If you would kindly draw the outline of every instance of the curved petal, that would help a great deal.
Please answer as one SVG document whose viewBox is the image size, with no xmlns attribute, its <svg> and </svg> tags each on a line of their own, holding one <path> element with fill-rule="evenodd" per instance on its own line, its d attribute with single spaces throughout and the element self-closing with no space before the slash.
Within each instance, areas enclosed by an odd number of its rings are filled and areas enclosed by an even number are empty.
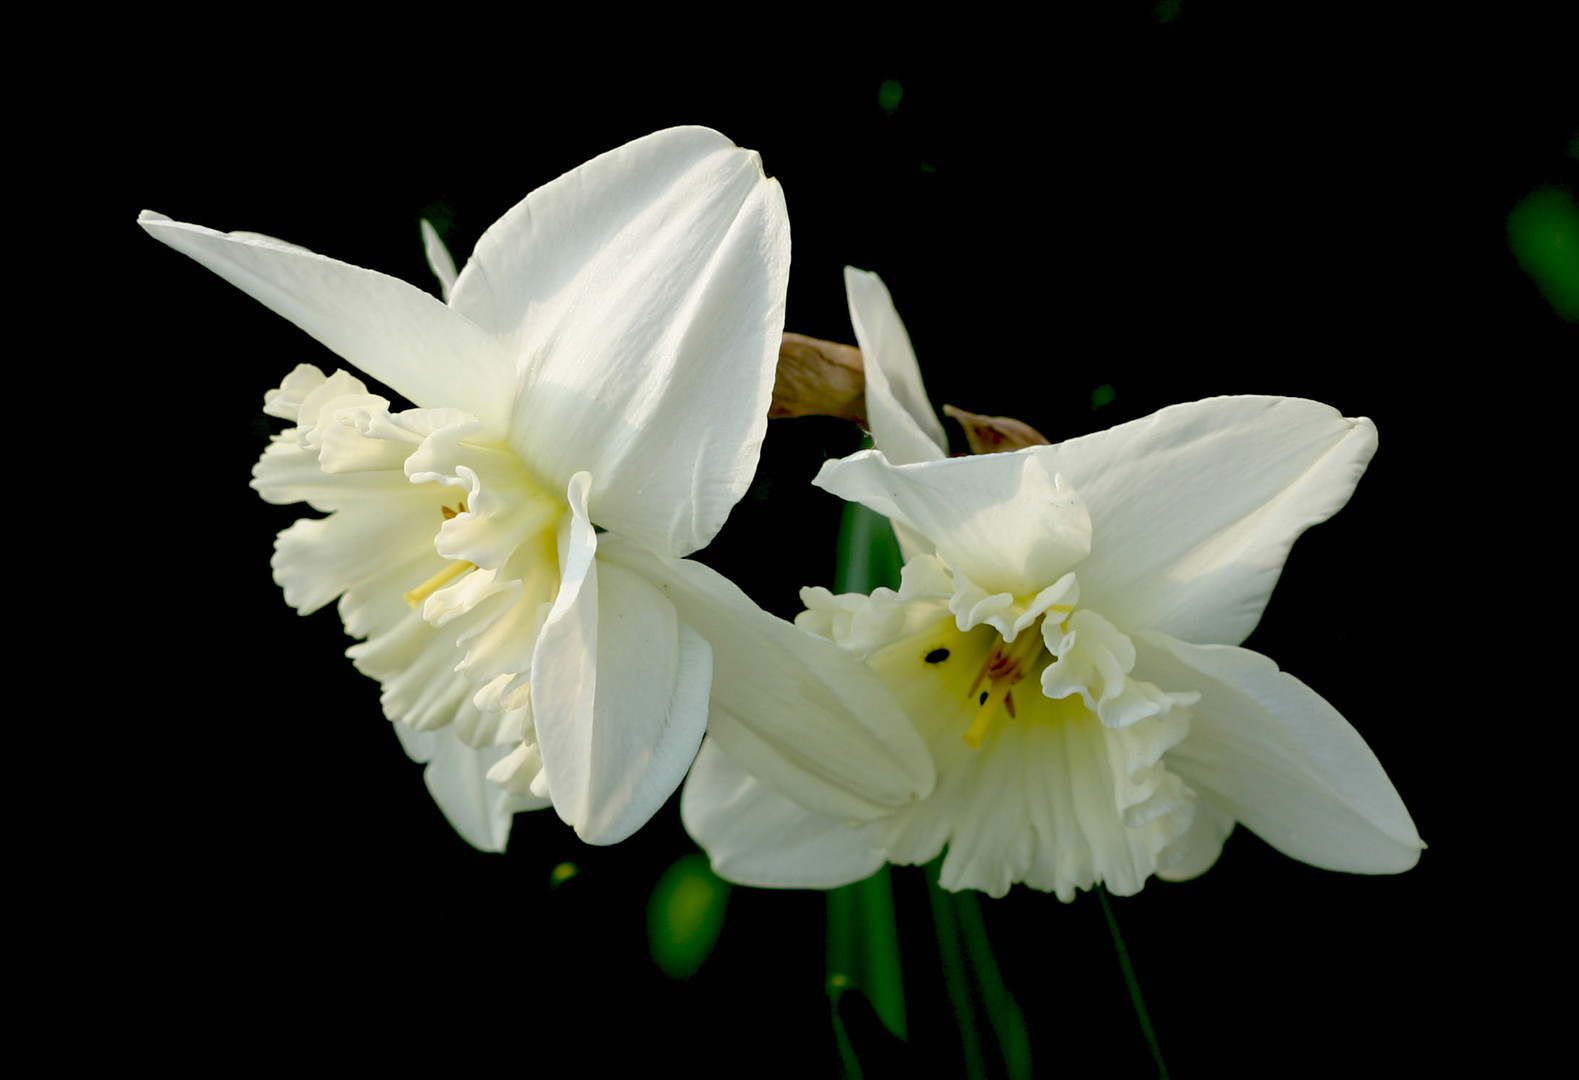
<svg viewBox="0 0 1579 1080">
<path fill-rule="evenodd" d="M 380 703 L 385 715 L 405 730 L 434 730 L 466 721 L 468 727 L 477 728 L 480 717 L 472 702 L 476 688 L 454 670 L 458 656 L 453 633 L 430 627 L 417 612 L 408 609 L 405 618 L 346 651 L 359 671 L 381 683 Z"/>
<path fill-rule="evenodd" d="M 191 257 L 287 319 L 364 372 L 388 384 L 420 406 L 455 406 L 478 416 L 492 433 L 504 433 L 515 373 L 500 342 L 432 296 L 403 281 L 254 234 L 226 234 L 144 210 L 138 221 L 153 237 Z"/>
<path fill-rule="evenodd" d="M 1021 599 L 1035 595 L 1078 564 L 1092 548 L 1092 523 L 1081 497 L 1047 465 L 1047 447 L 1037 447 L 1010 454 L 990 454 L 895 466 L 878 450 L 865 451 L 824 464 L 813 483 L 847 500 L 859 502 L 921 533 L 953 567 L 989 594 L 1006 593 Z M 1079 575 L 1084 592 L 1084 567 Z"/>
<path fill-rule="evenodd" d="M 1151 629 L 1188 641 L 1237 644 L 1256 626 L 1294 540 L 1304 529 L 1333 515 L 1349 498 L 1378 444 L 1375 426 L 1367 419 L 1349 419 L 1317 401 L 1274 397 L 1221 397 L 1168 408 L 1143 419 L 1046 448 L 1046 469 L 1070 479 L 1090 509 L 1094 540 L 1091 554 L 1079 568 L 1082 602 L 1126 630 Z"/>
<path fill-rule="evenodd" d="M 309 614 L 364 581 L 386 578 L 392 572 L 411 574 L 414 567 L 441 567 L 432 550 L 433 519 L 438 513 L 438 501 L 427 492 L 406 485 L 415 494 L 405 498 L 353 503 L 321 519 L 302 518 L 278 534 L 271 563 L 276 583 L 284 590 L 286 602 L 303 614 Z M 422 577 L 403 582 L 405 589 L 421 583 Z"/>
<path fill-rule="evenodd" d="M 454 308 L 508 341 L 522 373 L 511 445 L 556 490 L 581 470 L 593 475 L 592 512 L 597 523 L 669 554 L 684 555 L 709 541 L 750 482 L 765 428 L 783 323 L 789 261 L 789 229 L 781 189 L 763 174 L 758 157 L 706 128 L 674 128 L 612 150 L 535 191 L 486 232 L 451 293 Z"/>
<path fill-rule="evenodd" d="M 1362 873 L 1396 873 L 1414 867 L 1424 846 L 1398 793 L 1364 740 L 1327 701 L 1262 655 L 1233 646 L 1196 646 L 1154 632 L 1135 636 L 1138 657 L 1136 671 L 1163 686 L 1199 691 L 1202 699 L 1192 709 L 1191 734 L 1167 754 L 1167 767 L 1183 778 L 1203 800 L 1215 803 L 1283 853 L 1318 867 Z"/>
<path fill-rule="evenodd" d="M 512 822 L 518 800 L 489 782 L 486 777 L 488 770 L 509 751 L 507 747 L 472 748 L 460 741 L 451 729 L 417 732 L 396 723 L 394 727 L 408 755 L 414 760 L 427 763 L 423 779 L 433 799 L 457 833 L 468 843 L 482 851 L 503 852 L 507 845 Z"/>
<path fill-rule="evenodd" d="M 875 841 L 876 822 L 855 826 L 809 811 L 737 768 L 719 747 L 716 739 L 706 738 L 682 790 L 681 815 L 689 834 L 708 854 L 714 872 L 738 884 L 776 888 L 832 888 L 863 879 L 880 869 L 886 859 Z"/>
<path fill-rule="evenodd" d="M 705 730 L 713 661 L 707 643 L 680 622 L 673 605 L 636 573 L 594 557 L 597 540 L 585 512 L 589 477 L 578 473 L 568 491 L 572 511 L 559 594 L 546 621 L 532 661 L 531 702 L 547 786 L 559 814 L 587 842 L 605 844 L 622 840 L 646 822 L 678 786 L 696 753 Z"/>
<path fill-rule="evenodd" d="M 1194 805 L 1194 816 L 1189 828 L 1177 845 L 1181 855 L 1178 861 L 1158 868 L 1157 876 L 1165 881 L 1180 882 L 1195 878 L 1213 866 L 1221 853 L 1224 842 L 1233 830 L 1235 823 L 1232 814 L 1203 798 L 1198 798 Z"/>
<path fill-rule="evenodd" d="M 895 465 L 946 458 L 947 439 L 927 396 L 910 340 L 887 289 L 877 274 L 846 266 L 844 272 L 850 316 L 863 360 L 867 416 L 875 446 Z"/>
<path fill-rule="evenodd" d="M 931 759 L 913 726 L 875 675 L 864 665 L 836 645 L 762 611 L 724 577 L 700 563 L 663 558 L 629 543 L 605 537 L 599 562 L 626 566 L 662 590 L 679 611 L 682 619 L 712 645 L 715 665 L 708 730 L 721 749 L 741 768 L 805 808 L 842 821 L 870 820 L 885 815 L 929 793 L 933 780 Z"/>
</svg>

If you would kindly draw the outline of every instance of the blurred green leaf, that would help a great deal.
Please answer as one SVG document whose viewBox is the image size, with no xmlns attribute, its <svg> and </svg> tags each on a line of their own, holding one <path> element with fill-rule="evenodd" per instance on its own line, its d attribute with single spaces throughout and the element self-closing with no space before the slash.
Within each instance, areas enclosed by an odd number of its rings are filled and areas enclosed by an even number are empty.
<svg viewBox="0 0 1579 1080">
<path fill-rule="evenodd" d="M 1572 192 L 1562 187 L 1547 186 L 1536 189 L 1519 202 L 1507 218 L 1508 243 L 1521 268 L 1532 280 L 1559 317 L 1579 323 L 1579 213 Z"/>
<path fill-rule="evenodd" d="M 698 971 L 716 943 L 723 921 L 730 886 L 712 872 L 704 855 L 694 853 L 679 859 L 666 870 L 654 887 L 648 907 L 649 947 L 654 961 L 670 978 L 687 979 Z"/>
</svg>

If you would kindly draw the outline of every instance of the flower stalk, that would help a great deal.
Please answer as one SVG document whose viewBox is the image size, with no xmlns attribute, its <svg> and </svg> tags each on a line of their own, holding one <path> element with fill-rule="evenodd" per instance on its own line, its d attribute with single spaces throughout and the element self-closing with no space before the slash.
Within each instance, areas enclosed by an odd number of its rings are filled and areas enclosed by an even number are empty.
<svg viewBox="0 0 1579 1080">
<path fill-rule="evenodd" d="M 1159 1080 L 1166 1080 L 1168 1074 L 1130 958 L 1111 908 L 1106 889 L 1099 883 L 1095 889 L 1112 939 L 1133 1008 L 1142 1032 L 1158 1070 Z"/>
<path fill-rule="evenodd" d="M 828 892 L 828 984 L 836 1031 L 847 1062 L 855 1059 L 837 1012 L 839 998 L 852 984 L 866 993 L 879 1019 L 895 1037 L 906 1039 L 907 1028 L 902 975 L 890 869 L 885 866 L 869 877 Z M 835 580 L 841 591 L 869 592 L 875 587 L 897 582 L 900 556 L 894 534 L 883 517 L 856 503 L 845 504 L 837 548 Z"/>
</svg>

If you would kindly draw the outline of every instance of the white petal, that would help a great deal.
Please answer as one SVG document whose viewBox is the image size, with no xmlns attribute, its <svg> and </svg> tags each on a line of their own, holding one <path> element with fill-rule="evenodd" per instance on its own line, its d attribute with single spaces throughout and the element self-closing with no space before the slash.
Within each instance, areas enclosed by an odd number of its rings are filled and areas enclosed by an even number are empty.
<svg viewBox="0 0 1579 1080">
<path fill-rule="evenodd" d="M 459 657 L 452 631 L 439 630 L 427 624 L 416 611 L 407 610 L 405 619 L 347 650 L 358 670 L 381 683 L 381 704 L 386 716 L 399 726 L 415 730 L 434 730 L 455 723 L 462 713 L 475 713 L 471 700 L 476 688 L 453 670 Z"/>
<path fill-rule="evenodd" d="M 493 433 L 504 433 L 515 372 L 499 342 L 431 295 L 397 279 L 251 234 L 227 234 L 144 211 L 138 221 L 151 235 L 190 256 L 292 322 L 365 373 L 380 379 L 419 405 L 458 407 L 477 415 Z"/>
<path fill-rule="evenodd" d="M 1189 641 L 1237 644 L 1255 627 L 1294 540 L 1305 528 L 1328 518 L 1346 503 L 1377 446 L 1376 428 L 1368 419 L 1346 419 L 1328 406 L 1307 400 L 1269 397 L 1221 397 L 1168 408 L 1146 418 L 1047 448 L 1046 467 L 1070 480 L 1089 506 L 1095 539 L 1090 557 L 1079 568 L 1083 603 L 1127 630 L 1152 629 Z"/>
<path fill-rule="evenodd" d="M 435 229 L 426 219 L 422 219 L 420 225 L 425 254 L 430 268 L 440 284 L 442 298 L 448 301 L 457 277 L 457 271 L 450 253 Z"/>
<path fill-rule="evenodd" d="M 854 826 L 811 812 L 746 774 L 732 763 L 713 738 L 705 739 L 683 790 L 681 810 L 686 829 L 709 856 L 713 870 L 728 880 L 747 885 L 780 888 L 831 888 L 861 880 L 882 867 L 885 855 L 875 842 L 875 824 Z"/>
<path fill-rule="evenodd" d="M 306 502 L 316 510 L 331 511 L 351 503 L 420 498 L 402 471 L 394 470 L 370 472 L 325 473 L 317 452 L 300 446 L 291 431 L 271 440 L 253 471 L 252 487 L 268 502 L 279 504 Z"/>
<path fill-rule="evenodd" d="M 301 417 L 301 408 L 307 398 L 333 382 L 337 383 L 336 389 L 343 394 L 367 394 L 367 386 L 344 371 L 336 371 L 332 377 L 325 376 L 315 365 L 299 364 L 286 377 L 279 388 L 266 391 L 263 411 L 268 415 L 298 423 L 312 424 L 315 418 L 309 416 L 304 421 Z"/>
<path fill-rule="evenodd" d="M 947 458 L 947 438 L 927 397 L 910 339 L 885 286 L 878 275 L 847 266 L 844 272 L 850 316 L 863 359 L 866 410 L 874 444 L 892 464 L 902 464 Z"/>
<path fill-rule="evenodd" d="M 1194 817 L 1189 829 L 1177 844 L 1178 861 L 1159 866 L 1157 876 L 1162 879 L 1176 882 L 1189 880 L 1202 874 L 1217 861 L 1227 836 L 1232 832 L 1235 823 L 1233 815 L 1204 798 L 1196 798 Z"/>
<path fill-rule="evenodd" d="M 536 642 L 559 586 L 558 566 L 551 535 L 529 539 L 508 566 L 503 576 L 509 581 L 508 603 L 485 612 L 474 630 L 470 630 L 458 641 L 466 655 L 458 667 L 472 680 L 491 684 L 503 677 L 505 681 L 495 687 L 494 692 L 507 698 L 517 694 L 530 676 Z"/>
<path fill-rule="evenodd" d="M 813 483 L 845 499 L 859 502 L 914 529 L 931 541 L 950 565 L 988 593 L 1006 593 L 1025 600 L 1057 581 L 1092 550 L 1092 523 L 1081 497 L 1048 467 L 1044 446 L 1009 454 L 978 455 L 900 466 L 891 465 L 876 449 L 825 463 Z"/>
<path fill-rule="evenodd" d="M 484 234 L 451 295 L 454 308 L 508 340 L 522 372 L 511 446 L 557 491 L 579 470 L 593 475 L 592 514 L 599 525 L 675 555 L 689 553 L 709 541 L 750 482 L 763 435 L 781 337 L 789 260 L 788 220 L 779 186 L 765 177 L 756 155 L 701 127 L 665 130 L 603 155 L 532 193 Z"/>
<path fill-rule="evenodd" d="M 930 757 L 911 724 L 874 674 L 837 645 L 765 613 L 727 580 L 701 563 L 661 558 L 634 545 L 605 536 L 599 561 L 627 566 L 663 590 L 678 609 L 683 620 L 710 643 L 716 659 L 708 730 L 723 751 L 741 768 L 804 807 L 841 821 L 870 820 L 906 805 L 929 791 L 933 781 Z"/>
<path fill-rule="evenodd" d="M 466 842 L 483 851 L 502 852 L 507 845 L 513 816 L 517 809 L 529 809 L 485 779 L 488 770 L 505 755 L 507 748 L 474 749 L 459 741 L 450 729 L 428 732 L 414 732 L 397 723 L 393 725 L 409 756 L 420 762 L 428 762 L 423 778 L 432 797 L 449 822 Z"/>
<path fill-rule="evenodd" d="M 1424 846 L 1394 786 L 1361 736 L 1320 696 L 1262 655 L 1232 646 L 1194 646 L 1158 633 L 1135 635 L 1138 657 L 1136 672 L 1161 685 L 1201 692 L 1200 702 L 1192 708 L 1191 735 L 1167 754 L 1168 767 L 1189 783 L 1201 799 L 1213 802 L 1285 854 L 1322 868 L 1364 873 L 1396 873 L 1414 866 Z"/>
<path fill-rule="evenodd" d="M 680 622 L 672 604 L 637 573 L 594 557 L 597 541 L 584 507 L 590 478 L 578 473 L 568 490 L 572 513 L 562 565 L 562 585 L 537 644 L 532 666 L 531 701 L 546 782 L 560 816 L 588 843 L 613 843 L 630 835 L 651 817 L 680 784 L 705 732 L 712 659 L 707 643 Z"/>
<path fill-rule="evenodd" d="M 551 805 L 550 799 L 536 795 L 532 789 L 542 766 L 541 757 L 534 742 L 522 742 L 512 751 L 500 760 L 488 771 L 487 778 L 491 782 L 530 804 L 533 809 Z"/>
<path fill-rule="evenodd" d="M 305 616 L 362 582 L 386 577 L 392 571 L 437 573 L 444 565 L 431 550 L 439 513 L 438 500 L 422 489 L 406 485 L 414 497 L 394 498 L 350 504 L 322 519 L 300 519 L 278 535 L 271 563 L 275 581 L 284 589 L 286 601 Z M 403 584 L 407 590 L 420 584 L 425 578 L 417 576 Z"/>
</svg>

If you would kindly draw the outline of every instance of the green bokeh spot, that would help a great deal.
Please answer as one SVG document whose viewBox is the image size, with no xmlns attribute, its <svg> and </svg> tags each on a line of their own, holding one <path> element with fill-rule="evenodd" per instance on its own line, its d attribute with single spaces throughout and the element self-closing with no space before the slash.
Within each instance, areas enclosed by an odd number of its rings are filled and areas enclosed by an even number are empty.
<svg viewBox="0 0 1579 1080">
<path fill-rule="evenodd" d="M 1159 22 L 1167 23 L 1176 20 L 1182 10 L 1182 0 L 1163 0 L 1152 10 Z"/>
<path fill-rule="evenodd" d="M 1506 220 L 1509 245 L 1522 270 L 1528 275 L 1558 316 L 1568 321 L 1579 322 L 1579 212 L 1572 191 L 1564 187 L 1547 186 L 1535 189 L 1516 205 Z"/>
<path fill-rule="evenodd" d="M 1094 411 L 1112 402 L 1116 395 L 1115 388 L 1110 384 L 1102 384 L 1094 389 L 1090 394 L 1091 408 Z"/>
<path fill-rule="evenodd" d="M 722 926 L 730 886 L 712 872 L 704 855 L 697 853 L 680 858 L 666 870 L 655 886 L 649 902 L 648 915 L 649 946 L 654 963 L 672 978 L 685 980 L 697 972 L 715 944 Z"/>
<path fill-rule="evenodd" d="M 891 116 L 897 110 L 903 95 L 903 87 L 899 81 L 890 79 L 883 82 L 880 86 L 878 92 L 878 103 L 884 113 Z"/>
<path fill-rule="evenodd" d="M 566 882 L 576 877 L 579 872 L 577 865 L 571 862 L 562 862 L 554 867 L 550 874 L 550 888 L 557 888 Z"/>
</svg>

